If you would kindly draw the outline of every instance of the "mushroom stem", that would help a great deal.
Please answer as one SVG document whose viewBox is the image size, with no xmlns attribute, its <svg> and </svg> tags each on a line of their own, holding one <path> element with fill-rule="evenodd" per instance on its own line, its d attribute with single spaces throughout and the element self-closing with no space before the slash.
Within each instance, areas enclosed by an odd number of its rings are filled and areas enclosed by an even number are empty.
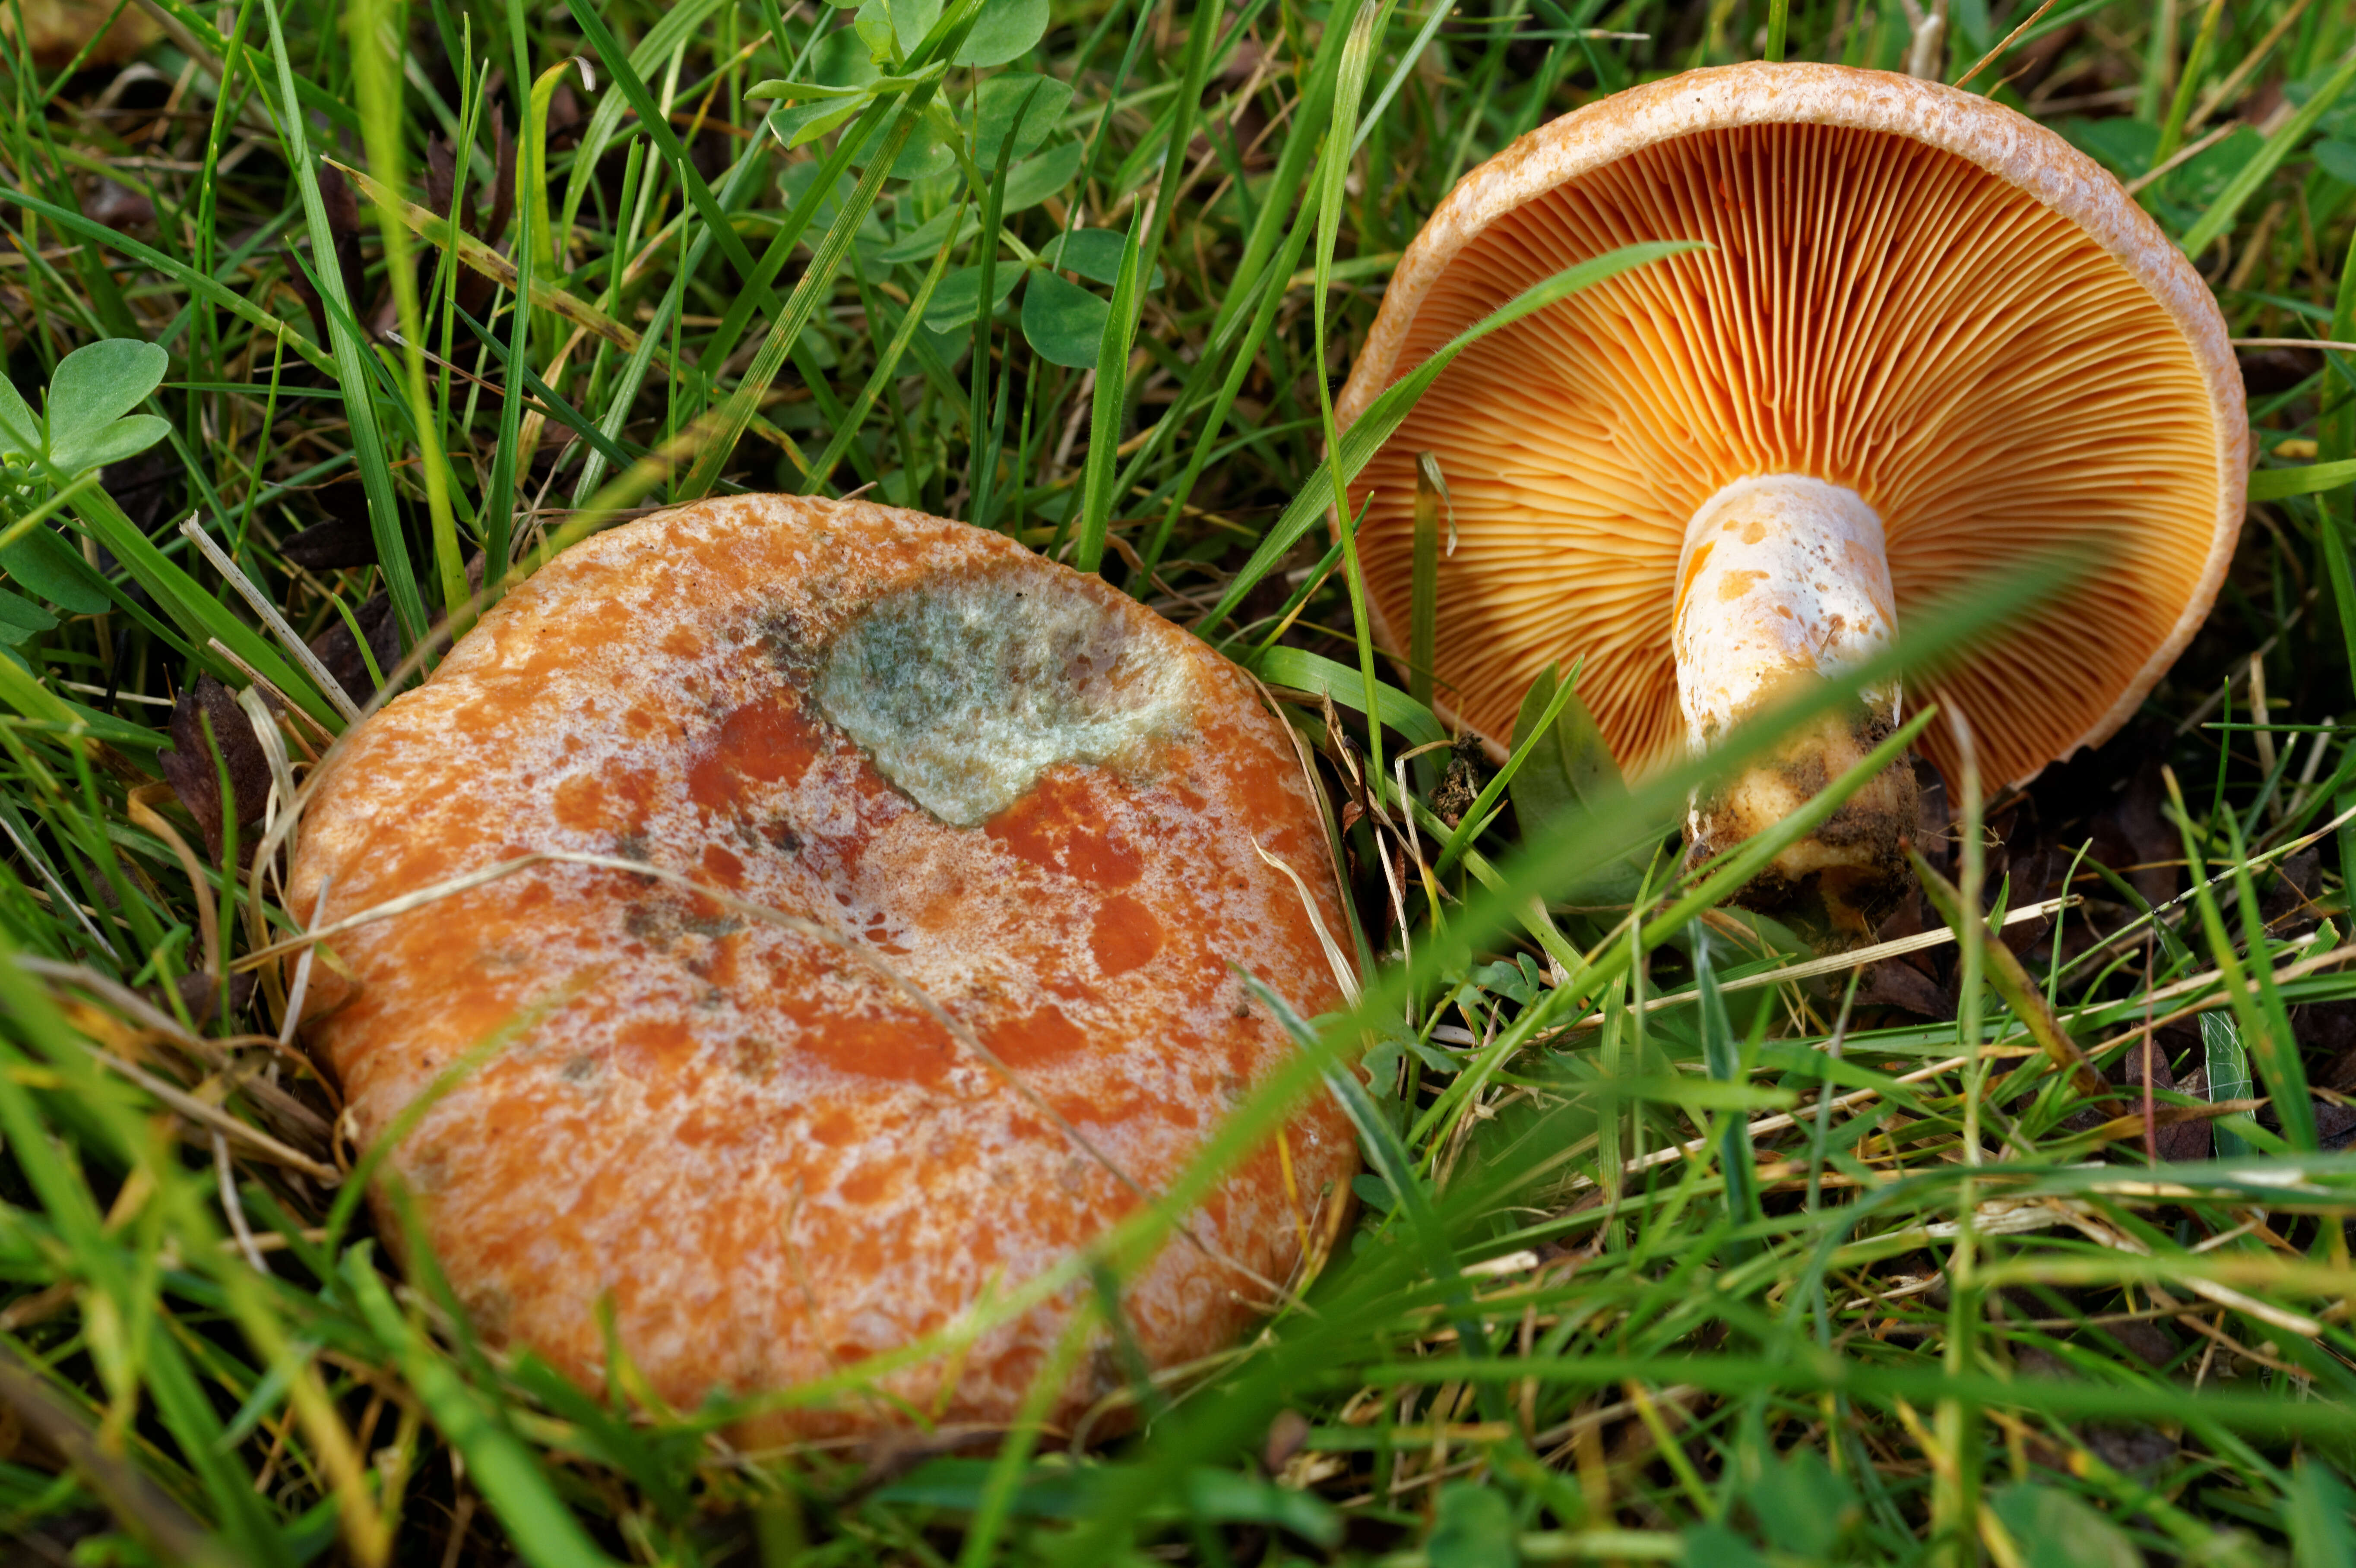
<svg viewBox="0 0 2356 1568">
<path fill-rule="evenodd" d="M 1835 679 L 1886 649 L 1894 636 L 1894 601 L 1880 517 L 1856 492 L 1809 476 L 1772 475 L 1736 480 L 1705 501 L 1688 525 L 1679 568 L 1673 647 L 1689 746 L 1697 753 L 1804 679 Z M 1857 792 L 1811 836 L 1784 848 L 1742 896 L 1752 907 L 1792 914 L 1836 937 L 1861 937 L 1904 887 L 1904 842 L 1917 821 L 1917 790 L 1910 760 L 1902 759 Z M 1895 679 L 1866 688 L 1858 700 L 1794 728 L 1765 753 L 1693 798 L 1688 821 L 1689 850 L 1698 859 L 1710 859 L 1785 817 L 1888 738 L 1898 723 L 1901 692 Z"/>
</svg>

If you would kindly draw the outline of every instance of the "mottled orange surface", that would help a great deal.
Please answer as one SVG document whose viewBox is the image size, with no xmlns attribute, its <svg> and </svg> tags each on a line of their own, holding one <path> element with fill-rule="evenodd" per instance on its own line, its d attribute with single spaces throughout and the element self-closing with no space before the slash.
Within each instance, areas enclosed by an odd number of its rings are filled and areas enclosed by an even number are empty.
<svg viewBox="0 0 2356 1568">
<path fill-rule="evenodd" d="M 629 871 L 545 863 L 334 938 L 356 986 L 316 965 L 305 1036 L 337 1073 L 366 1143 L 458 1057 L 503 1029 L 522 1026 L 428 1113 L 391 1157 L 451 1283 L 493 1342 L 533 1349 L 592 1388 L 605 1375 L 595 1303 L 610 1292 L 621 1345 L 663 1398 L 679 1404 L 802 1384 L 946 1327 L 986 1290 L 1004 1295 L 1134 1211 L 1183 1168 L 1228 1109 L 1292 1049 L 1237 973 L 1246 965 L 1305 1016 L 1337 1006 L 1336 987 L 1297 891 L 1253 851 L 1254 838 L 1307 879 L 1331 932 L 1344 930 L 1320 820 L 1286 736 L 1232 667 L 1122 595 L 969 526 L 865 505 L 751 497 L 691 506 L 616 529 L 567 551 L 484 618 L 424 684 L 369 721 L 332 760 L 304 819 L 292 900 L 305 911 L 330 873 L 329 921 L 535 849 L 615 856 L 654 865 L 836 933 L 835 943 Z M 1074 667 L 1113 648 L 1162 678 L 1167 712 L 1113 757 L 1049 765 L 1012 805 L 968 827 L 919 806 L 829 719 L 811 689 L 830 646 L 875 608 L 1001 576 L 1026 596 L 1078 594 L 1105 628 Z M 1147 1358 L 1165 1365 L 1227 1344 L 1295 1264 L 1303 1233 L 1340 1204 L 1357 1156 L 1340 1113 L 1320 1096 L 1289 1125 L 1290 1190 L 1274 1142 L 1254 1152 L 1208 1199 L 1121 1298 Z M 947 1424 L 1006 1421 L 1078 1297 L 1077 1288 L 983 1338 L 958 1371 L 936 1362 L 881 1379 L 882 1391 Z M 764 1422 L 769 1434 L 851 1432 L 910 1418 L 873 1392 Z M 1057 1409 L 1066 1422 L 1111 1384 L 1117 1362 L 1087 1358 Z M 885 966 L 972 1032 L 995 1066 L 884 976 Z"/>
</svg>

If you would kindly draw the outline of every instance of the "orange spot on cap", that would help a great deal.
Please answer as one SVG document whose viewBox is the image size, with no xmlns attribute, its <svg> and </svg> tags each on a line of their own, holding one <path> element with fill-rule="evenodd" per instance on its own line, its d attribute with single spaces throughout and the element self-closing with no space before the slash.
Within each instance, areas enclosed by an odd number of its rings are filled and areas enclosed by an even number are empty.
<svg viewBox="0 0 2356 1568">
<path fill-rule="evenodd" d="M 1044 775 L 1031 793 L 983 826 L 985 832 L 1028 863 L 1108 889 L 1127 888 L 1141 875 L 1141 860 L 1136 851 L 1108 830 L 1088 819 L 1091 793 L 1071 768 L 1059 767 Z"/>
<path fill-rule="evenodd" d="M 716 812 L 736 799 L 744 783 L 798 784 L 817 754 L 820 740 L 815 728 L 787 704 L 774 699 L 758 701 L 735 709 L 723 720 L 710 750 L 690 765 L 687 781 L 690 795 L 699 805 Z"/>
<path fill-rule="evenodd" d="M 1142 966 L 1155 956 L 1164 943 L 1164 931 L 1150 908 L 1133 897 L 1123 895 L 1109 899 L 1098 908 L 1092 924 L 1090 945 L 1100 969 L 1107 976 L 1117 976 Z"/>
</svg>

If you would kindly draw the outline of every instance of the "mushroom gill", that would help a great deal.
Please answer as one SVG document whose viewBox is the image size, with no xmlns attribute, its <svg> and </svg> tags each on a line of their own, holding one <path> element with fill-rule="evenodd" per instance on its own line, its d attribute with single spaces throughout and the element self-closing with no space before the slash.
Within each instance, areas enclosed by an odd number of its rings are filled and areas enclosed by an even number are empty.
<svg viewBox="0 0 2356 1568">
<path fill-rule="evenodd" d="M 1626 273 L 1481 341 L 1458 357 L 1353 485 L 1369 588 L 1384 626 L 1404 629 L 1409 615 L 1416 453 L 1434 453 L 1449 486 L 1460 545 L 1439 572 L 1440 704 L 1495 745 L 1537 671 L 1581 657 L 1580 692 L 1623 765 L 1638 773 L 1672 758 L 1686 736 L 1669 634 L 1689 521 L 1733 481 L 1797 475 L 1851 491 L 1882 519 L 1897 619 L 1939 598 L 1999 584 L 2023 560 L 2072 542 L 2097 553 L 2103 573 L 1911 696 L 2007 718 L 1976 726 L 1983 776 L 2017 781 L 2116 725 L 2174 641 L 2187 603 L 2204 608 L 2219 523 L 2220 417 L 2194 346 L 2149 286 L 2070 217 L 1965 156 L 1888 131 L 1824 123 L 1748 123 L 1693 132 L 1633 148 L 1495 214 L 1445 262 L 1413 309 L 1382 380 L 1395 379 L 1490 309 L 1576 261 L 1640 240 L 1700 239 L 1714 246 Z M 1953 739 L 1934 725 L 1922 748 L 1953 778 Z"/>
</svg>

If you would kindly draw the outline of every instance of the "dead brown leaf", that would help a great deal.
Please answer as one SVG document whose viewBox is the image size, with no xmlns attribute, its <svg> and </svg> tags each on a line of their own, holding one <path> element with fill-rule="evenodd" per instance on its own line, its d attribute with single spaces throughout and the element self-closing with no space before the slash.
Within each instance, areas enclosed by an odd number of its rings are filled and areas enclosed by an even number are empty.
<svg viewBox="0 0 2356 1568">
<path fill-rule="evenodd" d="M 209 675 L 200 675 L 194 687 L 183 690 L 175 703 L 168 727 L 175 745 L 159 752 L 157 761 L 180 804 L 193 816 L 217 864 L 221 857 L 224 815 L 220 786 L 221 765 L 225 763 L 241 837 L 250 847 L 252 839 L 242 830 L 261 821 L 272 781 L 267 758 L 244 712 L 228 688 Z"/>
</svg>

